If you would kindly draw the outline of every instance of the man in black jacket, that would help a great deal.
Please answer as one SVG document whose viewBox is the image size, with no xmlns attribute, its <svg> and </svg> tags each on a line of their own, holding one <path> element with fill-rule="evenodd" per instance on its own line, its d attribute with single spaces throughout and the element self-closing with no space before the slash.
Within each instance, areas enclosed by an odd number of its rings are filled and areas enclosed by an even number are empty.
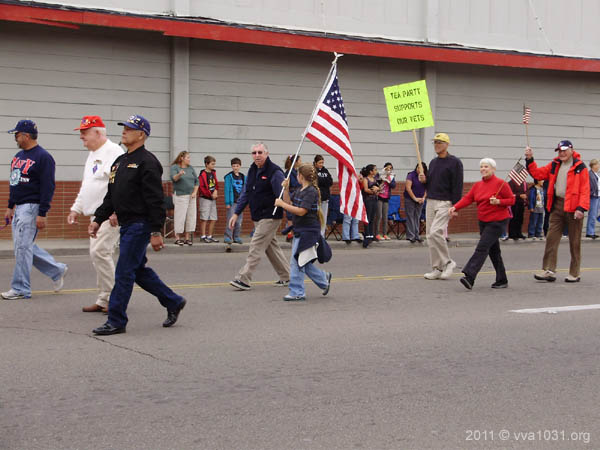
<svg viewBox="0 0 600 450">
<path fill-rule="evenodd" d="M 284 177 L 282 169 L 270 160 L 268 150 L 265 144 L 258 143 L 251 146 L 252 157 L 254 161 L 249 170 L 243 191 L 238 200 L 235 212 L 230 219 L 228 226 L 232 229 L 238 217 L 247 205 L 250 205 L 251 216 L 255 226 L 255 230 L 250 243 L 248 256 L 245 265 L 240 271 L 238 275 L 230 284 L 240 290 L 249 290 L 253 273 L 259 262 L 264 251 L 273 267 L 279 276 L 279 280 L 274 284 L 278 286 L 287 286 L 289 282 L 290 265 L 283 253 L 275 236 L 284 213 L 280 207 L 273 213 L 275 200 L 280 194 Z"/>
<path fill-rule="evenodd" d="M 167 318 L 163 323 L 163 327 L 171 327 L 177 320 L 187 301 L 167 287 L 152 269 L 146 266 L 146 251 L 149 241 L 155 251 L 159 251 L 164 247 L 161 231 L 165 218 L 162 184 L 162 166 L 156 157 L 145 148 L 144 144 L 150 133 L 150 124 L 144 117 L 137 115 L 131 117 L 125 122 L 118 123 L 124 127 L 121 142 L 129 150 L 125 154 L 117 158 L 111 168 L 107 193 L 101 206 L 96 210 L 94 220 L 89 227 L 89 235 L 94 239 L 101 224 L 110 217 L 112 213 L 116 213 L 120 224 L 120 254 L 115 273 L 115 284 L 110 296 L 108 311 L 108 319 L 104 325 L 93 330 L 97 335 L 110 335 L 125 332 L 128 319 L 126 313 L 127 306 L 135 283 L 148 292 L 157 297 L 159 301 L 167 310 Z"/>
</svg>

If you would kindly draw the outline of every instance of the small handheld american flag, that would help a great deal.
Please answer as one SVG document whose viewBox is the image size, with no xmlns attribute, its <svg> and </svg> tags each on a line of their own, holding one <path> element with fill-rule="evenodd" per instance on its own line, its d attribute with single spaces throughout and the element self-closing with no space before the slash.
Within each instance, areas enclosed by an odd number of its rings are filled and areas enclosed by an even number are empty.
<svg viewBox="0 0 600 450">
<path fill-rule="evenodd" d="M 528 107 L 524 105 L 523 106 L 523 124 L 529 124 L 530 119 L 531 117 L 531 109 Z"/>
<path fill-rule="evenodd" d="M 519 163 L 516 163 L 509 173 L 509 178 L 519 185 L 524 183 L 529 175 L 525 167 Z"/>
</svg>

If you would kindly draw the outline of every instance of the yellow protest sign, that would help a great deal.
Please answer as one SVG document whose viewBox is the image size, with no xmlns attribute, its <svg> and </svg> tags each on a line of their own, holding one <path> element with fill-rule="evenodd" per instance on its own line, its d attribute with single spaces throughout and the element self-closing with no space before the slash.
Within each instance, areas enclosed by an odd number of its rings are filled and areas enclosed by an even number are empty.
<svg viewBox="0 0 600 450">
<path fill-rule="evenodd" d="M 433 116 L 431 109 L 425 80 L 421 80 L 415 82 L 407 83 L 383 88 L 385 97 L 391 129 L 392 132 L 429 127 L 434 126 Z"/>
</svg>

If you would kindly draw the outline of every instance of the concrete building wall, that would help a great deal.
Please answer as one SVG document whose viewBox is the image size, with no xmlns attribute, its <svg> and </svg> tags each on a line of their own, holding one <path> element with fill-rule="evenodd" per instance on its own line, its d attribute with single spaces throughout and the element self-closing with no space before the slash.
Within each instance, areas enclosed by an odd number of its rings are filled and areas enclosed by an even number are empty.
<svg viewBox="0 0 600 450">
<path fill-rule="evenodd" d="M 114 0 L 82 0 L 66 1 L 38 0 L 42 3 L 52 3 L 87 8 L 94 8 L 157 15 L 190 16 L 217 19 L 225 21 L 368 37 L 379 37 L 393 40 L 455 44 L 494 49 L 505 49 L 538 53 L 599 58 L 600 29 L 596 25 L 600 12 L 600 3 L 596 0 L 532 0 L 533 10 L 528 0 L 333 0 L 131 0 L 126 3 Z M 540 31 L 540 23 L 545 33 Z"/>
<path fill-rule="evenodd" d="M 105 120 L 109 137 L 116 142 L 120 141 L 120 128 L 115 124 L 134 114 L 142 114 L 152 122 L 152 149 L 163 163 L 169 162 L 170 61 L 169 40 L 151 33 L 124 32 L 93 29 L 77 31 L 3 22 L 0 28 L 0 130 L 10 130 L 20 118 L 30 118 L 38 124 L 40 144 L 51 152 L 57 163 L 57 180 L 79 180 L 87 152 L 82 145 L 77 132 L 73 131 L 83 115 L 98 114 Z M 0 149 L 6 156 L 16 153 L 13 138 L 5 133 L 0 142 Z M 7 156 L 0 161 L 0 170 L 7 174 L 10 160 Z"/>
</svg>

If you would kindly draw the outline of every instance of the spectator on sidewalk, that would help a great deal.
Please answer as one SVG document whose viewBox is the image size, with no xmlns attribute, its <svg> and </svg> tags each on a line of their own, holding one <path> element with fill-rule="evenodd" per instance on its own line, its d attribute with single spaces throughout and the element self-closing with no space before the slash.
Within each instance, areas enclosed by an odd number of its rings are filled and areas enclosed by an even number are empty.
<svg viewBox="0 0 600 450">
<path fill-rule="evenodd" d="M 423 206 L 426 200 L 426 188 L 424 184 L 419 181 L 419 165 L 417 164 L 414 170 L 408 173 L 406 178 L 404 195 L 406 222 L 406 234 L 407 238 L 411 243 L 422 242 L 420 235 L 420 219 L 422 214 Z M 423 169 L 423 173 L 427 176 L 427 164 L 421 163 Z"/>
<path fill-rule="evenodd" d="M 386 162 L 383 171 L 380 175 L 380 182 L 379 186 L 381 190 L 378 194 L 377 212 L 375 226 L 375 237 L 379 240 L 390 240 L 389 236 L 387 236 L 389 201 L 391 197 L 391 192 L 396 186 L 395 174 L 393 172 L 393 166 L 391 162 Z M 381 228 L 381 235 L 379 232 Z"/>
<path fill-rule="evenodd" d="M 534 180 L 534 184 L 530 187 L 528 197 L 528 204 L 530 212 L 528 230 L 528 238 L 544 240 L 543 232 L 544 210 L 545 198 L 543 186 L 543 180 Z"/>
<path fill-rule="evenodd" d="M 200 216 L 201 238 L 205 243 L 212 243 L 219 241 L 213 237 L 214 229 L 217 217 L 218 182 L 215 168 L 216 160 L 213 156 L 208 155 L 204 159 L 205 168 L 199 174 Z M 206 225 L 209 221 L 208 230 L 208 234 L 206 231 Z"/>
<path fill-rule="evenodd" d="M 586 237 L 593 239 L 599 238 L 595 231 L 596 222 L 598 217 L 598 208 L 600 200 L 600 179 L 599 174 L 600 164 L 597 159 L 592 159 L 590 162 L 589 178 L 590 184 L 590 207 L 588 214 L 586 229 Z"/>
<path fill-rule="evenodd" d="M 524 213 L 527 206 L 527 185 L 525 181 L 519 184 L 515 183 L 515 181 L 511 179 L 508 184 L 515 196 L 515 203 L 512 207 L 512 217 L 509 222 L 508 226 L 509 230 L 508 237 L 513 240 L 526 239 L 526 237 L 522 232 Z"/>
<path fill-rule="evenodd" d="M 314 166 L 317 172 L 318 180 L 318 185 L 321 196 L 321 213 L 327 220 L 329 207 L 330 189 L 333 184 L 333 179 L 329 171 L 324 166 L 324 159 L 322 155 L 315 155 L 314 160 Z M 321 227 L 321 234 L 325 236 L 325 230 L 327 225 L 325 221 Z"/>
<path fill-rule="evenodd" d="M 242 224 L 243 216 L 240 214 L 237 219 L 233 228 L 230 228 L 228 224 L 237 207 L 238 201 L 245 184 L 245 175 L 240 172 L 241 166 L 241 161 L 238 157 L 231 159 L 231 165 L 232 171 L 227 174 L 224 178 L 225 192 L 225 203 L 227 211 L 227 218 L 224 242 L 227 244 L 234 242 L 241 245 L 243 242 L 240 237 L 240 233 Z"/>
<path fill-rule="evenodd" d="M 191 166 L 191 157 L 190 153 L 186 151 L 181 151 L 172 163 L 170 170 L 170 174 L 173 186 L 174 221 L 175 245 L 181 246 L 186 245 L 191 246 L 193 242 L 191 238 L 196 229 L 197 207 L 197 196 L 199 185 L 199 178 L 193 166 Z"/>
</svg>

